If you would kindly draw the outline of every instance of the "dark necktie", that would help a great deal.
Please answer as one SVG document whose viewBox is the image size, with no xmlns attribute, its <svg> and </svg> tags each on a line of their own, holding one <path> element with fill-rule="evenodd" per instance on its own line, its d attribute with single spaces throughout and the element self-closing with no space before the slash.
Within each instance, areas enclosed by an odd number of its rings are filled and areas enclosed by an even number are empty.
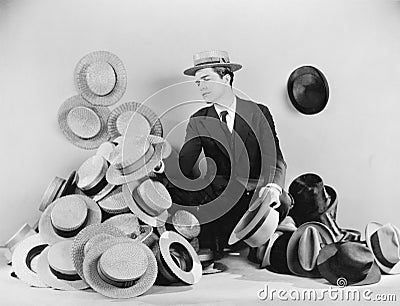
<svg viewBox="0 0 400 306">
<path fill-rule="evenodd" d="M 226 117 L 228 114 L 228 112 L 226 111 L 222 111 L 220 114 L 222 122 L 225 122 L 223 123 L 227 124 Z"/>
</svg>

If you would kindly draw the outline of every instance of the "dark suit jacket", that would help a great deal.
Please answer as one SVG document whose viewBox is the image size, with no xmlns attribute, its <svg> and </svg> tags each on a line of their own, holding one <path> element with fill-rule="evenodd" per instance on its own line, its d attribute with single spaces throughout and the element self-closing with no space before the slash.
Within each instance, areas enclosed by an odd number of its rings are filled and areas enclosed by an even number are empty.
<svg viewBox="0 0 400 306">
<path fill-rule="evenodd" d="M 221 122 L 214 106 L 202 108 L 190 117 L 186 132 L 185 142 L 179 154 L 179 164 L 184 175 L 191 178 L 193 167 L 203 149 L 206 157 L 211 158 L 207 162 L 207 176 L 211 176 L 213 171 L 217 173 L 211 184 L 217 189 L 223 189 L 230 179 L 238 177 L 258 179 L 262 177 L 264 181 L 263 185 L 272 182 L 284 187 L 286 165 L 280 147 L 273 120 L 271 114 L 266 106 L 251 101 L 243 100 L 237 97 L 236 111 L 233 136 L 229 137 L 221 126 Z"/>
</svg>

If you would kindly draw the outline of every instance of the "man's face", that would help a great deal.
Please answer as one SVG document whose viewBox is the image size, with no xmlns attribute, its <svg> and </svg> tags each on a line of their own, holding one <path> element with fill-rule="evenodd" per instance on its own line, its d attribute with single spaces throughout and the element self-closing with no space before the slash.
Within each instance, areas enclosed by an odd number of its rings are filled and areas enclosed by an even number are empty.
<svg viewBox="0 0 400 306">
<path fill-rule="evenodd" d="M 198 87 L 202 96 L 206 102 L 213 103 L 218 101 L 230 87 L 229 82 L 229 77 L 225 76 L 221 79 L 219 75 L 211 68 L 205 68 L 198 70 L 195 74 L 195 83 Z"/>
</svg>

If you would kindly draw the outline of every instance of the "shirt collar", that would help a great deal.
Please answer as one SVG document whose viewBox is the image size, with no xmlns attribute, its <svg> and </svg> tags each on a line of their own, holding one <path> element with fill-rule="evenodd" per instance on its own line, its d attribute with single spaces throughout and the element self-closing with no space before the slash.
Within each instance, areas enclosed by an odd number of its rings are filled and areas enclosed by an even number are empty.
<svg viewBox="0 0 400 306">
<path fill-rule="evenodd" d="M 236 110 L 237 97 L 235 96 L 234 100 L 232 104 L 229 108 L 215 103 L 213 105 L 219 117 L 220 117 L 221 112 L 226 110 L 227 112 L 228 110 L 228 115 L 234 117 Z"/>
</svg>

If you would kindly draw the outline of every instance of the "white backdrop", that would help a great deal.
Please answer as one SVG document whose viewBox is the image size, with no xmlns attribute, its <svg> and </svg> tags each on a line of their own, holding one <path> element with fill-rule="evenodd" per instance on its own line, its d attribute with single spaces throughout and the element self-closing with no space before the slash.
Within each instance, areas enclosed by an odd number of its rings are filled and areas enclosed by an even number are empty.
<svg viewBox="0 0 400 306">
<path fill-rule="evenodd" d="M 322 176 L 324 182 L 337 190 L 339 197 L 338 222 L 340 226 L 363 230 L 368 221 L 391 222 L 399 225 L 398 174 L 400 115 L 399 93 L 400 87 L 400 2 L 379 0 L 333 0 L 329 1 L 313 0 L 291 1 L 287 0 L 233 1 L 152 0 L 148 1 L 118 0 L 15 0 L 0 2 L 0 92 L 3 139 L 1 147 L 2 172 L 0 188 L 0 242 L 4 241 L 26 221 L 32 224 L 39 216 L 38 208 L 42 194 L 54 176 L 66 177 L 94 152 L 81 150 L 69 143 L 58 129 L 57 112 L 60 105 L 69 97 L 76 94 L 72 72 L 80 58 L 92 51 L 107 50 L 119 56 L 124 63 L 128 74 L 128 90 L 116 106 L 129 101 L 144 101 L 160 115 L 173 106 L 186 101 L 200 99 L 192 83 L 175 84 L 192 80 L 181 73 L 192 64 L 192 54 L 207 49 L 229 50 L 232 61 L 240 63 L 245 67 L 235 75 L 235 86 L 253 99 L 269 106 L 275 120 L 284 156 L 288 165 L 286 187 L 297 176 L 305 172 L 315 172 Z M 328 79 L 331 94 L 327 108 L 315 117 L 299 114 L 291 105 L 286 92 L 287 77 L 296 67 L 307 64 L 317 66 Z M 185 124 L 171 130 L 176 123 L 184 121 L 198 104 L 168 112 L 161 118 L 169 139 L 179 149 L 183 139 Z"/>
</svg>

